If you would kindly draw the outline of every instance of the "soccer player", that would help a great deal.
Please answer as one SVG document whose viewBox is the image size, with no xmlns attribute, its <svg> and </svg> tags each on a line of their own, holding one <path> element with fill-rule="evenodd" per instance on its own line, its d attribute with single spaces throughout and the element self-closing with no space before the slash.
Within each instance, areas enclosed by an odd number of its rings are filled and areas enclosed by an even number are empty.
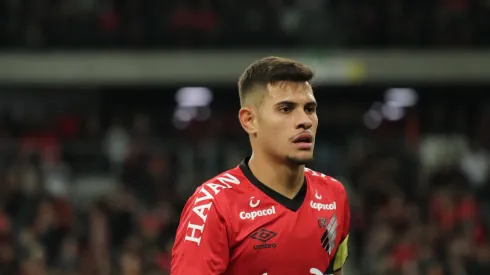
<svg viewBox="0 0 490 275">
<path fill-rule="evenodd" d="M 202 184 L 189 199 L 182 213 L 172 253 L 171 275 L 301 275 L 342 274 L 342 268 L 348 255 L 347 247 L 350 215 L 346 192 L 342 184 L 333 178 L 304 167 L 312 159 L 318 120 L 316 112 L 317 104 L 310 82 L 314 74 L 308 67 L 296 61 L 275 57 L 269 57 L 257 61 L 249 66 L 240 78 L 238 84 L 241 107 L 239 114 L 239 120 L 244 130 L 248 133 L 252 149 L 252 155 L 244 159 L 238 166 L 219 175 Z"/>
</svg>

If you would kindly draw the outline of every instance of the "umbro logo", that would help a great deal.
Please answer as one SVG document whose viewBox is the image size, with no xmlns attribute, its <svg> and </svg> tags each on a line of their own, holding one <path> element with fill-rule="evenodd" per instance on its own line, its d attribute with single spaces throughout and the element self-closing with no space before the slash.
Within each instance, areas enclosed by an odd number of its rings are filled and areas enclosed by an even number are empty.
<svg viewBox="0 0 490 275">
<path fill-rule="evenodd" d="M 255 244 L 254 249 L 258 250 L 270 248 L 275 248 L 276 244 L 274 243 L 270 244 L 269 241 L 274 238 L 277 234 L 277 233 L 268 230 L 264 228 L 262 228 L 252 233 L 249 237 L 253 239 L 257 240 L 263 243 L 263 244 L 256 245 Z"/>
</svg>

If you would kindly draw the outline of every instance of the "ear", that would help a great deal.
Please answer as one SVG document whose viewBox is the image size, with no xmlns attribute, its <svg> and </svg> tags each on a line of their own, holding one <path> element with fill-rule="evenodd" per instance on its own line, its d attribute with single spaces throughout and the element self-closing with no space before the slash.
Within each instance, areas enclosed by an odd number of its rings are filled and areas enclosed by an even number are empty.
<svg viewBox="0 0 490 275">
<path fill-rule="evenodd" d="M 257 131 L 257 126 L 256 111 L 249 107 L 242 107 L 240 110 L 238 115 L 240 123 L 243 129 L 249 134 L 255 134 Z"/>
</svg>

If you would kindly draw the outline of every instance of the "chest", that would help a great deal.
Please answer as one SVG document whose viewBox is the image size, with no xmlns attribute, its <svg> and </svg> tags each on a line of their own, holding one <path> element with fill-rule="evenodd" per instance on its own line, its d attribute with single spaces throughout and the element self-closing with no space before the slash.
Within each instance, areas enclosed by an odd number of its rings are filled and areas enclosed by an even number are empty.
<svg viewBox="0 0 490 275">
<path fill-rule="evenodd" d="M 235 238 L 230 257 L 230 274 L 272 275 L 295 274 L 323 274 L 335 253 L 342 234 L 342 213 L 332 204 L 319 204 L 314 201 L 305 200 L 299 211 L 292 211 L 279 205 L 275 205 L 265 209 L 270 209 L 262 214 L 256 214 L 254 220 L 240 220 L 238 233 Z"/>
</svg>

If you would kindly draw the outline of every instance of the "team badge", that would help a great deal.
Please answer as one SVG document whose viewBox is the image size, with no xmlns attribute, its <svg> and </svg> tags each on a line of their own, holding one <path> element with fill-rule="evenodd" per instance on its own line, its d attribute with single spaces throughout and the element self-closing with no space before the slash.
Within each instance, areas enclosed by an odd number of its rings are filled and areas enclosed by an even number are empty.
<svg viewBox="0 0 490 275">
<path fill-rule="evenodd" d="M 325 218 L 321 217 L 323 218 L 318 218 L 318 226 L 321 228 L 325 228 L 327 227 L 327 223 L 328 219 L 326 218 Z"/>
</svg>

